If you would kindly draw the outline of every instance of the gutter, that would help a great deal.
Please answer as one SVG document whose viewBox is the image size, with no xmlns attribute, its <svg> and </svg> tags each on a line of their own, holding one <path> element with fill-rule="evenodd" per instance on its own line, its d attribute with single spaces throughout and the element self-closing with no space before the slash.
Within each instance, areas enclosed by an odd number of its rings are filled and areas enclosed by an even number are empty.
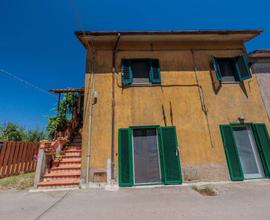
<svg viewBox="0 0 270 220">
<path fill-rule="evenodd" d="M 119 34 L 124 35 L 175 35 L 180 35 L 199 34 L 219 34 L 223 35 L 232 34 L 253 34 L 257 35 L 263 32 L 265 30 L 261 29 L 236 29 L 234 30 L 230 29 L 218 30 L 212 29 L 206 30 L 165 30 L 137 31 L 75 31 L 75 35 L 78 37 L 88 35 L 95 36 L 99 36 L 114 35 L 118 36 Z"/>
</svg>

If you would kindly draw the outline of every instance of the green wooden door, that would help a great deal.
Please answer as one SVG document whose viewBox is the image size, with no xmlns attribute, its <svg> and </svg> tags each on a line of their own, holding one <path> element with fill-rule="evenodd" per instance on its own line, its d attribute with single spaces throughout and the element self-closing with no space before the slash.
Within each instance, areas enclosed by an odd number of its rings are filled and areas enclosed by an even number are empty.
<svg viewBox="0 0 270 220">
<path fill-rule="evenodd" d="M 255 130 L 256 135 L 257 139 L 256 137 L 257 144 L 262 161 L 263 167 L 264 167 L 265 175 L 268 177 L 270 177 L 270 141 L 268 132 L 266 127 L 265 124 L 261 123 L 254 123 L 253 126 Z"/>
<path fill-rule="evenodd" d="M 160 155 L 162 171 L 163 180 L 164 184 L 181 184 L 182 182 L 182 177 L 180 163 L 178 148 L 178 145 L 175 126 L 168 126 L 166 127 L 160 127 L 159 129 L 160 141 Z"/>
<path fill-rule="evenodd" d="M 232 129 L 230 125 L 221 125 L 220 128 L 226 156 L 227 162 L 228 167 L 230 175 L 232 181 L 240 181 L 244 179 L 243 172 L 241 166 L 239 157 L 235 142 Z"/>
<path fill-rule="evenodd" d="M 120 128 L 119 130 L 118 137 L 119 147 L 118 151 L 119 175 L 119 186 L 132 186 L 133 184 L 133 174 L 132 155 L 131 135 L 131 129 L 127 128 Z"/>
</svg>

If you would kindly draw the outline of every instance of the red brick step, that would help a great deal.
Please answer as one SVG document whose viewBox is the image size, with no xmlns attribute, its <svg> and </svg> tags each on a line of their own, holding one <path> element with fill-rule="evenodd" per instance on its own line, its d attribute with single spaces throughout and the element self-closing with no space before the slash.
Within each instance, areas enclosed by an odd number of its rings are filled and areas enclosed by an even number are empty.
<svg viewBox="0 0 270 220">
<path fill-rule="evenodd" d="M 39 183 L 38 184 L 39 187 L 54 186 L 59 186 L 74 185 L 78 185 L 80 183 L 80 179 L 70 179 L 66 180 L 57 180 L 43 181 Z"/>
<path fill-rule="evenodd" d="M 68 150 L 65 150 L 65 152 L 69 152 L 80 153 L 82 151 L 80 150 L 70 149 L 66 149 Z"/>
<path fill-rule="evenodd" d="M 66 158 L 68 159 L 64 159 L 60 160 L 60 164 L 73 163 L 81 163 L 81 159 L 80 158 L 78 159 L 79 158 L 72 159 Z M 54 163 L 58 163 L 58 161 L 54 161 Z"/>
<path fill-rule="evenodd" d="M 63 166 L 53 167 L 51 168 L 52 172 L 54 170 L 80 170 L 81 169 L 81 165 L 74 165 L 72 166 Z"/>
<path fill-rule="evenodd" d="M 69 145 L 71 146 L 66 146 L 66 149 L 74 148 L 79 149 L 81 149 L 81 146 L 75 145 Z"/>
<path fill-rule="evenodd" d="M 62 155 L 62 158 L 75 158 L 73 159 L 77 158 L 81 158 L 81 155 Z"/>
<path fill-rule="evenodd" d="M 82 172 L 62 172 L 60 173 L 48 173 L 44 175 L 44 178 L 56 178 L 59 177 L 57 178 L 71 177 L 69 178 L 76 177 L 80 177 L 81 173 Z"/>
</svg>

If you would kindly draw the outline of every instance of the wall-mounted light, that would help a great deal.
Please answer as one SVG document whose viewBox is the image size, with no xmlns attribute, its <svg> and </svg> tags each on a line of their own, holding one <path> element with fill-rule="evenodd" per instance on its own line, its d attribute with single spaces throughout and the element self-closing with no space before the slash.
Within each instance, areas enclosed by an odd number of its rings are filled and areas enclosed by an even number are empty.
<svg viewBox="0 0 270 220">
<path fill-rule="evenodd" d="M 240 115 L 238 118 L 238 119 L 240 122 L 244 122 L 245 118 L 245 116 L 244 115 Z"/>
<path fill-rule="evenodd" d="M 97 103 L 98 93 L 99 92 L 95 91 L 93 93 L 93 104 L 96 104 Z"/>
</svg>

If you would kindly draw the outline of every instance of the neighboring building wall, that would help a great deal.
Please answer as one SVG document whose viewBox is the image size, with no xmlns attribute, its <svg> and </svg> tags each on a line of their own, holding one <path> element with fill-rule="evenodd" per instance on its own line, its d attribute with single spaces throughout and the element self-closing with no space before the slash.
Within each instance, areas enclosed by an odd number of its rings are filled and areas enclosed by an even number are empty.
<svg viewBox="0 0 270 220">
<path fill-rule="evenodd" d="M 260 87 L 262 98 L 269 116 L 270 118 L 270 55 L 269 53 L 269 58 L 256 58 L 256 60 L 254 64 L 252 65 L 254 73 L 255 73 Z"/>
<path fill-rule="evenodd" d="M 220 89 L 216 91 L 211 76 L 210 56 L 238 56 L 244 49 L 241 43 L 208 43 L 200 44 L 196 43 L 174 44 L 138 44 L 124 45 L 120 43 L 116 61 L 119 73 L 117 77 L 115 111 L 115 173 L 117 178 L 118 170 L 118 129 L 136 125 L 165 125 L 162 107 L 164 107 L 167 125 L 176 125 L 178 140 L 180 147 L 180 158 L 184 181 L 194 181 L 198 180 L 205 181 L 228 180 L 229 176 L 219 125 L 238 121 L 239 115 L 244 115 L 246 120 L 252 122 L 265 122 L 269 128 L 267 115 L 260 94 L 255 76 L 241 83 L 222 84 Z M 93 181 L 93 172 L 106 170 L 106 160 L 111 158 L 111 142 L 112 134 L 111 130 L 112 114 L 112 51 L 107 49 L 100 50 L 96 49 L 95 56 L 95 89 L 98 93 L 97 103 L 93 107 L 93 119 L 90 160 L 91 172 L 91 181 Z M 121 88 L 121 58 L 158 58 L 160 62 L 162 86 L 148 87 L 137 87 Z M 86 108 L 83 135 L 83 155 L 82 170 L 85 175 L 87 152 L 88 126 L 90 96 L 85 95 Z M 86 72 L 85 94 L 89 89 L 90 66 Z M 208 111 L 207 116 L 202 110 L 202 96 Z M 196 80 L 195 69 L 197 69 L 197 78 L 201 88 L 201 94 Z M 172 107 L 173 120 L 170 115 L 170 102 Z M 190 48 L 194 48 L 194 61 Z"/>
</svg>

